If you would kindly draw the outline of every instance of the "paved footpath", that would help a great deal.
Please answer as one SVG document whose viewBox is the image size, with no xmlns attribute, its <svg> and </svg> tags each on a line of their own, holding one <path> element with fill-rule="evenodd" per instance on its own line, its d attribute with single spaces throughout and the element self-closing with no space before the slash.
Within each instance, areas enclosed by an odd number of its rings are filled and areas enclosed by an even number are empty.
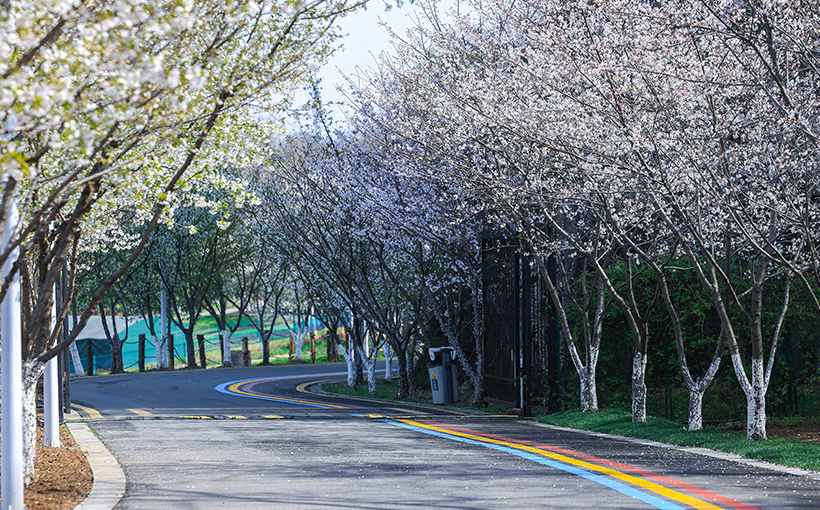
<svg viewBox="0 0 820 510">
<path fill-rule="evenodd" d="M 820 508 L 820 480 L 673 449 L 536 425 L 512 419 L 395 402 L 375 402 L 310 394 L 310 381 L 336 376 L 341 366 L 304 366 L 262 367 L 88 378 L 76 381 L 72 389 L 84 418 L 125 469 L 128 490 L 116 508 L 276 508 L 405 509 L 428 508 L 476 509 L 591 508 L 808 509 Z"/>
</svg>

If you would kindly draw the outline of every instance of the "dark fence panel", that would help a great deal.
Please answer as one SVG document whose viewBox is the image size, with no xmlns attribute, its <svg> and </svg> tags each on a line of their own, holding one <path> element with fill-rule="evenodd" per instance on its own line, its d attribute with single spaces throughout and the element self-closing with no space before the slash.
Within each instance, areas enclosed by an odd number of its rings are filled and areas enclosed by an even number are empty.
<svg viewBox="0 0 820 510">
<path fill-rule="evenodd" d="M 518 311 L 516 307 L 518 257 L 514 248 L 509 246 L 497 247 L 493 246 L 491 241 L 486 241 L 482 261 L 482 276 L 485 326 L 484 349 L 485 394 L 487 399 L 517 407 L 519 398 L 517 364 L 518 340 L 517 336 L 518 322 Z"/>
<path fill-rule="evenodd" d="M 485 359 L 485 392 L 488 399 L 522 409 L 522 414 L 529 415 L 535 405 L 554 412 L 560 405 L 559 348 L 557 322 L 543 278 L 544 272 L 551 275 L 554 282 L 554 260 L 545 260 L 543 272 L 536 261 L 519 253 L 514 246 L 494 240 L 486 240 L 483 247 L 482 270 L 485 325 L 484 349 Z"/>
</svg>

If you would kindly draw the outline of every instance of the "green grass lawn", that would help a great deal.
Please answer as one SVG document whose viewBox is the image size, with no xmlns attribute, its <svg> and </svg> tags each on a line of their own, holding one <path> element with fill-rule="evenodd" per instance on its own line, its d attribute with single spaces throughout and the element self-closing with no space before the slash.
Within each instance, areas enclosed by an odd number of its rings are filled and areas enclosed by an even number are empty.
<svg viewBox="0 0 820 510">
<path fill-rule="evenodd" d="M 381 379 L 377 379 L 376 394 L 370 394 L 366 383 L 357 387 L 353 388 L 348 387 L 346 381 L 330 382 L 322 383 L 321 387 L 325 392 L 341 395 L 346 395 L 379 399 L 421 403 L 430 404 L 429 400 L 417 397 L 397 398 L 399 387 L 398 380 L 388 381 Z"/>
<path fill-rule="evenodd" d="M 688 432 L 683 424 L 649 416 L 646 423 L 633 423 L 629 412 L 612 409 L 605 409 L 598 412 L 582 412 L 574 410 L 537 417 L 536 421 L 564 427 L 587 430 L 636 438 L 653 440 L 674 445 L 700 447 L 737 454 L 752 459 L 762 460 L 782 465 L 820 471 L 820 445 L 788 439 L 772 437 L 765 441 L 748 441 L 744 433 L 723 430 L 709 429 L 693 432 Z"/>
</svg>

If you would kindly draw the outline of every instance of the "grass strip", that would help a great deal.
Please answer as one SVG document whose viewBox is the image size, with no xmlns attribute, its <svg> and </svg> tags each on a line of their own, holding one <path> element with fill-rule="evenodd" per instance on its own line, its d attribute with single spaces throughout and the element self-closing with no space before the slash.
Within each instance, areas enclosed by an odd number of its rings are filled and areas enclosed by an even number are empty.
<svg viewBox="0 0 820 510">
<path fill-rule="evenodd" d="M 321 387 L 323 391 L 333 394 L 353 396 L 367 398 L 374 398 L 384 400 L 393 400 L 397 401 L 421 403 L 429 404 L 430 402 L 424 399 L 410 397 L 404 398 L 397 398 L 397 394 L 399 390 L 399 386 L 397 381 L 386 381 L 378 378 L 376 386 L 376 394 L 369 393 L 367 383 L 354 388 L 348 387 L 345 381 L 322 383 Z"/>
<path fill-rule="evenodd" d="M 648 417 L 646 423 L 633 423 L 629 412 L 612 409 L 604 409 L 598 412 L 589 412 L 583 413 L 579 410 L 573 410 L 537 417 L 536 421 L 558 426 L 657 441 L 680 446 L 699 447 L 736 454 L 752 459 L 761 460 L 781 465 L 806 469 L 820 472 L 820 445 L 794 440 L 776 437 L 771 437 L 765 441 L 749 441 L 744 434 L 731 431 L 712 429 L 690 432 L 682 424 L 655 417 Z"/>
</svg>

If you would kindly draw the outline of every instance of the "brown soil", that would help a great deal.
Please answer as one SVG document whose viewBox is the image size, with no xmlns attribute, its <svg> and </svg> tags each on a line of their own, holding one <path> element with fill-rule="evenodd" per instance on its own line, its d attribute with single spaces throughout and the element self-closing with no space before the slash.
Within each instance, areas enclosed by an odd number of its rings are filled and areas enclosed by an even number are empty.
<svg viewBox="0 0 820 510">
<path fill-rule="evenodd" d="M 35 479 L 25 488 L 24 497 L 25 503 L 29 510 L 61 510 L 72 509 L 85 499 L 91 490 L 93 479 L 91 469 L 86 459 L 65 426 L 60 428 L 61 442 L 63 446 L 55 448 L 42 446 L 43 432 L 41 428 L 37 429 L 38 439 L 37 455 L 35 461 Z"/>
<path fill-rule="evenodd" d="M 767 424 L 767 435 L 773 436 L 820 444 L 820 425 L 799 425 L 801 426 Z"/>
</svg>

